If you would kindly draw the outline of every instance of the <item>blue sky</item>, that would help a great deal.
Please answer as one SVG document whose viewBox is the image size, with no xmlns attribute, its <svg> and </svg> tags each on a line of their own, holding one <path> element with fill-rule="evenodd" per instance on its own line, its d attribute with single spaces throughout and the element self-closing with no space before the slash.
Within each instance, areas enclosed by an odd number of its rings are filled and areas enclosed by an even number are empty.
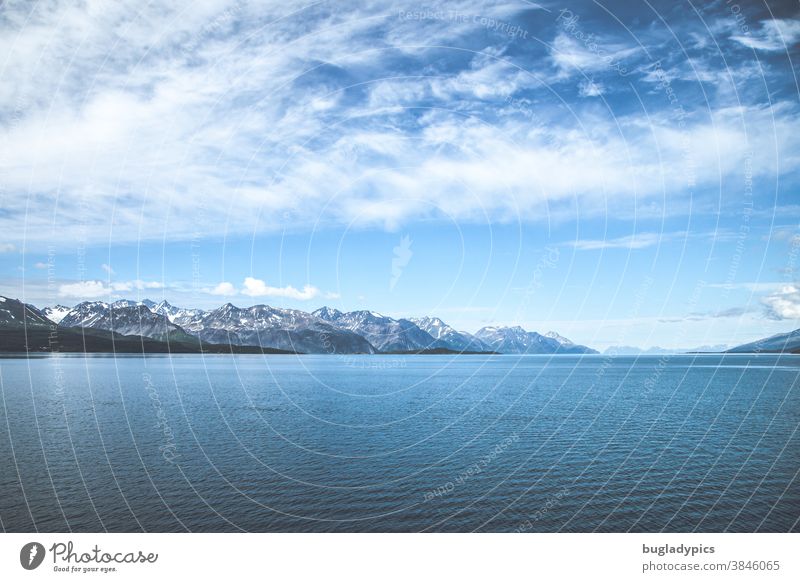
<svg viewBox="0 0 800 582">
<path fill-rule="evenodd" d="M 3 145 L 0 160 L 0 292 L 41 305 L 123 297 L 162 299 L 186 306 L 270 304 L 311 310 L 325 304 L 344 309 L 368 308 L 395 316 L 437 315 L 458 328 L 474 331 L 487 324 L 517 324 L 542 332 L 552 329 L 589 346 L 735 344 L 798 327 L 800 295 L 796 269 L 800 247 L 800 143 L 797 69 L 800 14 L 796 3 L 465 2 L 214 2 L 163 7 L 138 3 L 6 2 L 0 10 L 0 129 Z"/>
</svg>

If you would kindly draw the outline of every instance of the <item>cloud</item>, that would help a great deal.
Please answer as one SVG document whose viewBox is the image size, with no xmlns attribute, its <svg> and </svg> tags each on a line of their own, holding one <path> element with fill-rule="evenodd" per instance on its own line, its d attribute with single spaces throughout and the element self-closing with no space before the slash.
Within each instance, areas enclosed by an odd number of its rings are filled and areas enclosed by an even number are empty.
<svg viewBox="0 0 800 582">
<path fill-rule="evenodd" d="M 213 288 L 209 289 L 208 292 L 213 295 L 228 296 L 236 295 L 237 291 L 235 287 L 229 282 L 221 282 Z"/>
<path fill-rule="evenodd" d="M 13 252 L 16 250 L 16 246 L 14 244 L 8 243 L 0 243 L 0 253 L 6 253 Z"/>
<path fill-rule="evenodd" d="M 716 288 L 728 290 L 738 289 L 753 292 L 772 292 L 777 290 L 786 283 L 776 282 L 767 282 L 743 282 L 733 283 L 729 282 L 723 283 L 710 283 L 706 285 L 710 288 Z"/>
<path fill-rule="evenodd" d="M 34 268 L 41 270 L 43 270 L 48 269 L 50 265 L 48 265 L 48 263 L 41 262 L 37 262 L 34 264 Z"/>
<path fill-rule="evenodd" d="M 70 283 L 63 284 L 59 286 L 59 296 L 67 298 L 72 298 L 93 299 L 101 297 L 105 297 L 130 292 L 135 290 L 139 291 L 148 290 L 159 289 L 163 288 L 163 284 L 155 281 L 146 281 L 138 280 L 107 283 L 97 280 L 93 280 Z"/>
<path fill-rule="evenodd" d="M 677 318 L 665 318 L 658 320 L 664 322 L 691 321 L 703 321 L 715 319 L 740 318 L 745 315 L 752 313 L 757 310 L 752 307 L 733 307 L 721 310 L 704 312 L 697 312 L 691 313 L 686 316 Z"/>
<path fill-rule="evenodd" d="M 625 65 L 626 60 L 636 56 L 640 49 L 633 47 L 628 47 L 607 39 L 601 39 L 590 33 L 586 35 L 580 29 L 567 27 L 567 32 L 560 32 L 555 38 L 550 49 L 550 57 L 553 64 L 558 70 L 561 77 L 566 78 L 575 75 L 587 75 L 593 73 L 607 71 L 615 71 L 624 75 L 629 72 L 630 67 Z"/>
<path fill-rule="evenodd" d="M 565 243 L 578 250 L 625 249 L 631 250 L 643 249 L 672 242 L 684 244 L 688 241 L 700 239 L 709 241 L 724 242 L 729 242 L 735 239 L 732 232 L 723 228 L 719 228 L 713 231 L 703 232 L 671 231 L 661 232 L 642 232 L 620 237 L 600 239 L 581 239 Z"/>
<path fill-rule="evenodd" d="M 603 95 L 606 92 L 604 87 L 602 84 L 591 81 L 584 81 L 579 84 L 579 94 L 583 97 L 595 97 Z"/>
<path fill-rule="evenodd" d="M 789 51 L 800 39 L 800 20 L 794 19 L 773 19 L 761 21 L 761 28 L 757 31 L 752 31 L 748 34 L 735 35 L 730 38 L 752 49 L 767 51 Z"/>
<path fill-rule="evenodd" d="M 580 207 L 581 217 L 635 215 L 642 205 L 657 205 L 669 191 L 670 212 L 688 212 L 687 173 L 693 172 L 692 212 L 697 212 L 703 190 L 728 193 L 730 180 L 739 180 L 745 158 L 755 177 L 793 172 L 800 164 L 800 135 L 796 130 L 800 109 L 779 90 L 756 103 L 712 103 L 677 127 L 670 102 L 661 95 L 643 111 L 638 103 L 613 102 L 613 111 L 601 112 L 595 99 L 566 100 L 559 85 L 587 73 L 597 80 L 578 85 L 581 96 L 593 97 L 634 80 L 633 72 L 622 81 L 613 63 L 634 64 L 645 52 L 599 34 L 589 42 L 562 29 L 549 47 L 491 32 L 468 16 L 477 15 L 527 26 L 528 3 L 461 1 L 457 6 L 467 19 L 404 20 L 390 3 L 353 2 L 348 11 L 333 11 L 324 3 L 298 10 L 278 1 L 261 5 L 219 0 L 192 7 L 126 2 L 87 8 L 56 0 L 30 8 L 11 2 L 0 21 L 0 50 L 6 57 L 0 89 L 0 117 L 16 121 L 0 125 L 0 139 L 15 156 L 0 161 L 6 191 L 0 227 L 9 239 L 44 246 L 54 238 L 80 237 L 85 244 L 192 238 L 200 224 L 206 237 L 354 224 L 392 229 L 412 221 L 446 217 L 458 221 L 545 221 Z M 653 23 L 644 21 L 631 32 L 644 41 Z M 433 1 L 425 9 L 446 14 L 453 6 Z"/>
<path fill-rule="evenodd" d="M 793 284 L 785 285 L 778 291 L 762 299 L 762 303 L 766 306 L 767 312 L 767 316 L 772 319 L 781 320 L 796 320 L 800 319 L 800 286 Z"/>
<path fill-rule="evenodd" d="M 665 242 L 673 240 L 678 236 L 676 233 L 638 233 L 622 237 L 609 239 L 583 240 L 578 240 L 568 243 L 578 250 L 624 249 L 641 249 L 653 246 Z"/>
<path fill-rule="evenodd" d="M 244 279 L 244 286 L 241 293 L 251 297 L 281 297 L 299 300 L 309 300 L 318 296 L 321 292 L 316 287 L 309 285 L 305 285 L 301 291 L 291 286 L 281 287 L 275 287 L 269 286 L 262 280 L 250 277 Z"/>
<path fill-rule="evenodd" d="M 105 264 L 101 264 L 101 269 L 107 273 L 107 274 L 112 275 L 115 273 L 111 266 L 108 266 L 110 265 L 103 263 Z"/>
<path fill-rule="evenodd" d="M 785 241 L 794 246 L 796 245 L 800 245 L 800 232 L 796 226 L 779 226 L 773 228 L 770 233 L 762 237 L 762 240 L 769 241 L 771 240 L 776 241 Z"/>
<path fill-rule="evenodd" d="M 108 296 L 112 290 L 100 281 L 84 281 L 70 284 L 64 284 L 59 287 L 59 296 L 67 298 L 93 299 Z"/>
</svg>

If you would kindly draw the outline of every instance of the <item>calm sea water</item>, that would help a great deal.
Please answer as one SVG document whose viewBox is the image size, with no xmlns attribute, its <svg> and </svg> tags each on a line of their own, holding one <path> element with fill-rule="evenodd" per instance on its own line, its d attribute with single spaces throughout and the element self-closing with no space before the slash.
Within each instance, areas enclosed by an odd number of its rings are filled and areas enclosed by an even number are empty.
<svg viewBox="0 0 800 582">
<path fill-rule="evenodd" d="M 797 531 L 800 514 L 800 356 L 547 357 L 539 356 L 247 356 L 110 357 L 58 356 L 0 359 L 0 525 L 7 531 L 647 531 Z"/>
</svg>

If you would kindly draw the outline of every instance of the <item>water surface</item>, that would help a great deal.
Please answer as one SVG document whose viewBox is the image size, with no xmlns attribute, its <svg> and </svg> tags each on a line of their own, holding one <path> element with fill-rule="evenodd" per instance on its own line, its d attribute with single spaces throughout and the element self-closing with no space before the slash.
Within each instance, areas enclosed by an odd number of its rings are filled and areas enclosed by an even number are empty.
<svg viewBox="0 0 800 582">
<path fill-rule="evenodd" d="M 0 358 L 0 526 L 11 531 L 797 531 L 800 514 L 800 392 L 800 357 L 767 355 L 611 357 L 597 356 L 208 356 L 59 356 Z"/>
</svg>

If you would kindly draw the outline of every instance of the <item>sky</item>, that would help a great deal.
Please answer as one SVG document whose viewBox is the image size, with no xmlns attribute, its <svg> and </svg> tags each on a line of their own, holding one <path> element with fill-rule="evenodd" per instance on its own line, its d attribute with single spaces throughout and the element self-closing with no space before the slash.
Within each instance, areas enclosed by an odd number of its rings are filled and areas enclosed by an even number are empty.
<svg viewBox="0 0 800 582">
<path fill-rule="evenodd" d="M 150 298 L 188 307 L 261 304 L 312 310 L 327 304 L 343 310 L 368 309 L 396 317 L 435 315 L 459 329 L 473 332 L 486 325 L 518 325 L 541 332 L 552 330 L 591 347 L 734 345 L 800 327 L 800 197 L 800 83 L 800 10 L 794 1 L 638 2 L 247 2 L 4 1 L 0 13 L 0 293 L 41 306 L 95 300 Z"/>
</svg>

